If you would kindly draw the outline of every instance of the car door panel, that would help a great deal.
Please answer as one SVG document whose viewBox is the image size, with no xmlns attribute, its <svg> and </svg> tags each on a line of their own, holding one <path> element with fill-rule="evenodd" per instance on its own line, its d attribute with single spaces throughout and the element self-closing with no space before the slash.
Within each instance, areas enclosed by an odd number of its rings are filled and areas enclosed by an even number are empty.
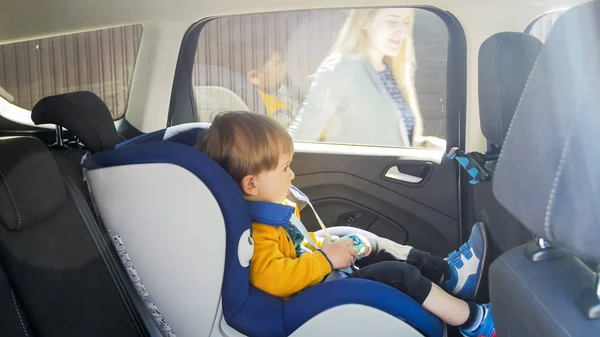
<svg viewBox="0 0 600 337">
<path fill-rule="evenodd" d="M 438 255 L 445 255 L 459 244 L 460 234 L 458 215 L 457 167 L 453 161 L 443 160 L 432 161 L 429 155 L 420 160 L 409 152 L 420 150 L 405 149 L 396 156 L 382 155 L 350 155 L 346 153 L 335 154 L 333 150 L 325 153 L 297 151 L 292 166 L 296 176 L 293 183 L 307 194 L 326 226 L 353 226 L 370 231 L 399 243 L 411 245 Z M 411 176 L 422 177 L 422 181 L 415 184 L 388 178 L 386 174 L 391 167 L 397 167 Z M 305 208 L 301 214 L 309 230 L 320 229 L 309 207 Z"/>
</svg>

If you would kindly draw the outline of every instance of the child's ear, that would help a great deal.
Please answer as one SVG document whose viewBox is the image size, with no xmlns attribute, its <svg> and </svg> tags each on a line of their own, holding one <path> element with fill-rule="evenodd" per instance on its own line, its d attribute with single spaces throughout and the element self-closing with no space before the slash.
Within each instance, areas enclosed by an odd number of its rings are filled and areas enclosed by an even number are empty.
<svg viewBox="0 0 600 337">
<path fill-rule="evenodd" d="M 260 81 L 257 71 L 253 70 L 249 72 L 248 72 L 247 76 L 249 81 L 253 84 L 253 85 L 258 86 L 261 84 Z"/>
<path fill-rule="evenodd" d="M 241 186 L 242 190 L 245 195 L 254 196 L 258 195 L 258 190 L 257 181 L 256 177 L 252 175 L 248 175 L 243 178 L 241 182 Z"/>
</svg>

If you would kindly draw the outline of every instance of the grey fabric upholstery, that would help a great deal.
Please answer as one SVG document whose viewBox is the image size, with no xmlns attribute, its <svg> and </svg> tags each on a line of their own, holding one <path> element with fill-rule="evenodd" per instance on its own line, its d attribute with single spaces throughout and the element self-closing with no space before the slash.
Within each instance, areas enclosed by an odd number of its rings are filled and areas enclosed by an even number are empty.
<svg viewBox="0 0 600 337">
<path fill-rule="evenodd" d="M 541 42 L 534 37 L 527 34 L 514 32 L 505 32 L 492 35 L 481 45 L 479 53 L 479 98 L 481 129 L 490 144 L 501 147 L 526 81 L 542 46 Z M 475 208 L 478 221 L 486 223 L 491 242 L 488 254 L 491 260 L 508 250 L 531 240 L 533 236 L 528 230 L 497 201 L 493 194 L 492 182 L 483 182 L 474 187 Z M 486 167 L 493 172 L 496 165 L 495 161 L 487 163 Z"/>
<path fill-rule="evenodd" d="M 530 260 L 523 252 L 523 247 L 520 246 L 499 257 L 490 267 L 490 291 L 492 308 L 498 336 L 542 336 L 546 337 L 581 336 L 600 336 L 600 320 L 590 320 L 582 314 L 576 306 L 574 301 L 586 287 L 591 287 L 593 282 L 593 275 L 590 269 L 574 257 L 568 257 L 560 259 L 535 263 Z"/>
<path fill-rule="evenodd" d="M 600 152 L 593 149 L 600 141 L 600 96 L 598 92 L 600 85 L 600 2 L 591 2 L 569 10 L 558 19 L 531 73 L 507 136 L 495 174 L 494 192 L 498 200 L 533 233 L 569 250 L 578 256 L 600 262 L 600 213 L 598 209 L 600 202 Z"/>
<path fill-rule="evenodd" d="M 563 257 L 552 256 L 544 261 L 535 262 L 525 254 L 523 247 L 518 247 L 502 255 L 491 265 L 489 274 L 491 302 L 498 336 L 600 336 L 600 320 L 588 319 L 589 312 L 584 312 L 576 304 L 581 295 L 591 302 L 596 298 L 594 281 L 596 276 L 578 258 L 600 264 L 600 214 L 597 210 L 600 204 L 600 153 L 593 148 L 600 140 L 600 94 L 600 2 L 596 1 L 577 6 L 564 13 L 556 22 L 534 66 L 508 131 L 495 173 L 493 191 L 501 204 L 535 234 L 552 242 L 553 250 L 566 253 Z"/>
<path fill-rule="evenodd" d="M 473 191 L 474 195 L 477 220 L 484 222 L 487 226 L 490 242 L 488 253 L 489 260 L 492 260 L 509 250 L 525 243 L 533 239 L 533 234 L 528 230 L 510 213 L 499 203 L 493 193 L 493 182 L 484 182 L 475 186 Z M 492 162 L 485 165 L 492 170 L 495 168 L 496 162 Z"/>
<path fill-rule="evenodd" d="M 478 84 L 480 123 L 483 134 L 489 142 L 498 145 L 502 144 L 527 79 L 534 63 L 542 47 L 542 43 L 536 38 L 527 34 L 515 32 L 503 32 L 492 35 L 481 45 L 479 53 Z"/>
</svg>

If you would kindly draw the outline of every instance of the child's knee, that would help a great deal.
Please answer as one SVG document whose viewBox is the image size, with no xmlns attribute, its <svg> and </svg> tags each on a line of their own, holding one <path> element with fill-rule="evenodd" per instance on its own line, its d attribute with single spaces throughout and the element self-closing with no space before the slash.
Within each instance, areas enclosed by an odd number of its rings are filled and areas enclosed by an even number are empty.
<svg viewBox="0 0 600 337">
<path fill-rule="evenodd" d="M 392 263 L 390 263 L 390 267 L 394 274 L 397 274 L 398 278 L 402 279 L 405 283 L 410 284 L 415 284 L 422 281 L 423 276 L 418 268 L 413 265 L 409 264 L 405 262 L 397 261 L 388 261 Z"/>
</svg>

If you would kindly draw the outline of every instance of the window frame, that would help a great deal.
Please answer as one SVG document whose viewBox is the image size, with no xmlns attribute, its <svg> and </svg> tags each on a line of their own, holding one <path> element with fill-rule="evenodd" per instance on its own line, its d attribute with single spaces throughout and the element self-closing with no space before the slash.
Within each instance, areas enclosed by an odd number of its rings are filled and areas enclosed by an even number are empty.
<svg viewBox="0 0 600 337">
<path fill-rule="evenodd" d="M 531 35 L 531 32 L 536 23 L 545 17 L 553 14 L 560 13 L 559 18 L 566 10 L 567 12 L 568 8 L 560 8 L 551 11 L 545 12 L 542 14 L 538 16 L 527 25 L 523 32 L 526 34 Z M 554 21 L 553 26 L 555 23 Z"/>
<path fill-rule="evenodd" d="M 463 29 L 456 17 L 449 12 L 430 6 L 374 6 L 373 8 L 405 7 L 426 10 L 435 14 L 444 22 L 448 31 L 447 71 L 446 78 L 446 134 L 447 150 L 453 147 L 464 149 L 465 145 L 466 130 L 467 56 L 466 37 Z M 182 40 L 175 71 L 167 120 L 167 127 L 180 124 L 198 122 L 192 83 L 192 75 L 198 40 L 201 32 L 207 23 L 221 17 L 209 17 L 198 21 L 187 30 Z M 247 13 L 222 17 L 231 17 L 258 14 L 265 14 L 265 12 L 258 13 Z M 313 10 L 331 10 L 336 9 L 343 10 L 351 8 L 314 8 Z M 270 14 L 292 12 L 294 11 L 279 11 L 277 12 L 266 12 Z M 355 146 L 377 146 L 367 144 L 363 145 L 351 144 Z"/>
</svg>

